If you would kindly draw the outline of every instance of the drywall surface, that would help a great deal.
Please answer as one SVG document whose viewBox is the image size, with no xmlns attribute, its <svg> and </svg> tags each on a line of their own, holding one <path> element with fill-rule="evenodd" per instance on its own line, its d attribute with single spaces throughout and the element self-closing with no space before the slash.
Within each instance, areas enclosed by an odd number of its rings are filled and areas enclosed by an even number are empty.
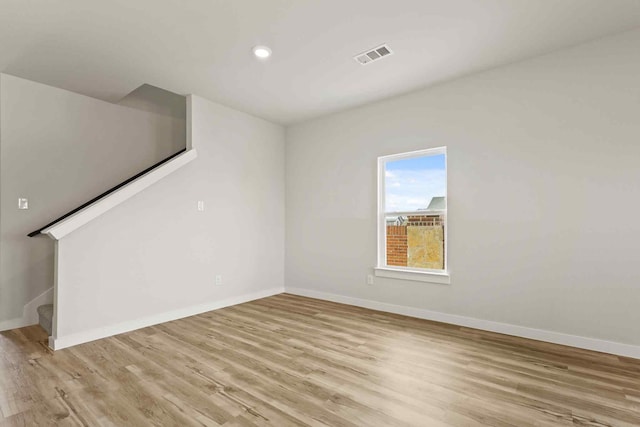
<svg viewBox="0 0 640 427">
<path fill-rule="evenodd" d="M 77 342 L 124 330 L 139 327 L 150 319 L 166 320 L 163 314 L 180 312 L 188 315 L 190 307 L 213 307 L 216 301 L 234 301 L 272 289 L 284 290 L 284 131 L 282 127 L 194 96 L 192 107 L 192 138 L 199 158 L 59 241 L 57 304 L 57 342 Z M 204 211 L 197 211 L 198 201 L 204 201 Z M 222 283 L 216 286 L 215 275 L 222 275 Z"/>
<path fill-rule="evenodd" d="M 286 164 L 286 287 L 391 304 L 640 346 L 640 271 L 637 267 L 640 215 L 640 31 L 633 31 L 476 75 L 411 94 L 300 124 L 287 129 Z M 374 286 L 367 286 L 366 278 L 376 263 L 376 158 L 380 156 L 446 145 L 448 154 L 449 258 L 452 284 L 444 285 L 376 277 Z"/>
<path fill-rule="evenodd" d="M 27 233 L 39 228 L 63 214 L 149 166 L 184 147 L 184 137 L 176 142 L 167 130 L 173 127 L 173 118 L 120 106 L 1 73 L 0 78 L 0 303 L 0 322 L 23 317 L 23 306 L 53 286 L 54 244 L 48 237 L 27 238 Z M 17 197 L 28 197 L 29 210 L 18 210 Z M 21 325 L 19 321 L 10 325 Z"/>
<path fill-rule="evenodd" d="M 117 104 L 145 111 L 166 117 L 165 121 L 167 126 L 162 130 L 164 134 L 170 134 L 172 143 L 179 144 L 184 148 L 186 139 L 186 101 L 185 97 L 157 87 L 148 84 L 144 84 L 139 87 L 120 100 Z"/>
<path fill-rule="evenodd" d="M 180 95 L 148 84 L 143 84 L 118 101 L 117 104 L 155 113 L 185 120 L 186 118 L 186 107 L 185 96 Z"/>
</svg>

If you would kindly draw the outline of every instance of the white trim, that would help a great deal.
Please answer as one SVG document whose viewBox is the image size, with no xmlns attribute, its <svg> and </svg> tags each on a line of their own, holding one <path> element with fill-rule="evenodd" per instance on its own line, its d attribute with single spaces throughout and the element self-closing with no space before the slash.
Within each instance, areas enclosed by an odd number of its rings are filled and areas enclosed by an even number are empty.
<svg viewBox="0 0 640 427">
<path fill-rule="evenodd" d="M 63 242 L 59 240 L 54 242 L 54 280 L 53 309 L 54 307 L 53 313 L 51 330 L 52 332 L 49 338 L 50 346 L 51 348 L 51 338 L 57 336 L 58 311 L 59 313 L 60 300 L 59 296 L 60 290 L 59 284 L 60 280 L 60 270 L 62 264 L 60 260 L 61 254 L 61 247 L 63 244 Z"/>
<path fill-rule="evenodd" d="M 411 158 L 419 156 L 446 154 L 446 146 L 440 147 L 430 148 L 401 153 L 386 155 L 378 158 L 385 161 L 390 160 L 394 160 Z"/>
<path fill-rule="evenodd" d="M 37 312 L 37 308 L 42 305 L 51 304 L 53 300 L 53 287 L 52 287 L 42 293 L 23 306 L 23 317 L 2 321 L 0 323 L 0 331 L 10 330 L 38 324 L 39 321 Z"/>
<path fill-rule="evenodd" d="M 377 178 L 378 178 L 377 189 L 377 197 L 378 201 L 377 214 L 378 229 L 377 238 L 377 266 L 382 267 L 387 265 L 386 258 L 386 231 L 387 227 L 386 223 L 385 200 L 385 194 L 386 190 L 385 185 L 385 157 L 378 157 Z"/>
<path fill-rule="evenodd" d="M 291 294 L 335 302 L 392 313 L 487 331 L 557 344 L 616 355 L 640 359 L 640 346 L 621 343 L 557 332 L 537 329 L 516 325 L 439 312 L 418 308 L 398 305 L 334 294 L 299 288 L 286 287 L 286 292 Z"/>
<path fill-rule="evenodd" d="M 0 332 L 25 327 L 31 325 L 23 318 L 25 317 L 20 317 L 18 318 L 10 319 L 2 321 L 0 321 Z"/>
<path fill-rule="evenodd" d="M 66 219 L 42 231 L 42 233 L 48 235 L 55 240 L 59 240 L 68 234 L 72 232 L 99 216 L 118 205 L 192 161 L 197 157 L 197 153 L 195 149 L 191 149 L 153 170 L 91 205 L 78 212 Z"/>
<path fill-rule="evenodd" d="M 386 191 L 385 184 L 385 175 L 386 163 L 391 160 L 396 160 L 407 159 L 422 156 L 444 155 L 445 163 L 445 207 L 448 208 L 448 162 L 447 147 L 445 146 L 383 156 L 378 157 L 377 186 L 377 196 L 378 200 L 377 217 L 378 224 L 377 233 L 377 269 L 387 269 L 390 267 L 387 263 L 386 254 L 386 233 L 387 229 L 386 218 L 388 214 L 394 214 L 394 212 L 385 212 L 386 207 L 385 204 Z M 449 269 L 448 250 L 448 209 L 443 210 L 438 210 L 437 213 L 444 216 L 444 265 L 445 273 Z M 402 275 L 405 277 L 394 277 L 402 279 L 424 281 L 430 281 L 420 279 L 415 275 Z M 415 211 L 414 215 L 429 215 L 428 211 Z"/>
<path fill-rule="evenodd" d="M 417 281 L 442 284 L 450 284 L 450 275 L 446 272 L 442 272 L 428 271 L 415 269 L 415 270 L 407 268 L 375 267 L 374 272 L 375 276 L 396 279 Z"/>
<path fill-rule="evenodd" d="M 192 114 L 193 99 L 193 95 L 186 95 L 186 147 L 187 151 L 194 149 L 193 143 L 192 132 L 192 120 L 193 112 Z"/>
<path fill-rule="evenodd" d="M 265 290 L 233 297 L 218 301 L 214 301 L 189 307 L 174 310 L 143 318 L 120 323 L 60 337 L 50 337 L 49 341 L 49 345 L 52 349 L 57 350 L 96 340 L 142 328 L 191 316 L 214 310 L 247 302 L 279 294 L 284 292 L 284 287 L 278 287 Z"/>
<path fill-rule="evenodd" d="M 447 211 L 445 210 L 423 210 L 405 211 L 385 212 L 385 216 L 434 216 L 445 215 Z"/>
</svg>

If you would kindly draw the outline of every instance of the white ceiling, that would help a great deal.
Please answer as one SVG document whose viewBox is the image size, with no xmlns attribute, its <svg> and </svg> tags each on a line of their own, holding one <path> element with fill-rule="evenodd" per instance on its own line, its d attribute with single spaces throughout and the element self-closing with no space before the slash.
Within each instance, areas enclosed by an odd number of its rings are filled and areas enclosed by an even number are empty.
<svg viewBox="0 0 640 427">
<path fill-rule="evenodd" d="M 402 93 L 456 77 L 640 26 L 640 0 L 233 0 L 0 0 L 0 71 L 114 102 L 145 82 L 181 94 L 193 93 L 276 122 L 287 124 Z M 395 51 L 392 56 L 362 67 L 351 56 L 386 42 Z M 272 47 L 273 56 L 268 62 L 259 62 L 251 55 L 252 46 L 262 44 Z"/>
</svg>

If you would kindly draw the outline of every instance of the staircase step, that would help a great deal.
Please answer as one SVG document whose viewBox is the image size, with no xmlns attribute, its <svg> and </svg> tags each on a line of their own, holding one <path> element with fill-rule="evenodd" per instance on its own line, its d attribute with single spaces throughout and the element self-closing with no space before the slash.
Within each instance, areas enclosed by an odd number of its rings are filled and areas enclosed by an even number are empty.
<svg viewBox="0 0 640 427">
<path fill-rule="evenodd" d="M 53 304 L 48 304 L 37 307 L 37 311 L 39 316 L 39 323 L 48 334 L 50 337 L 52 334 L 52 323 L 54 307 Z"/>
</svg>

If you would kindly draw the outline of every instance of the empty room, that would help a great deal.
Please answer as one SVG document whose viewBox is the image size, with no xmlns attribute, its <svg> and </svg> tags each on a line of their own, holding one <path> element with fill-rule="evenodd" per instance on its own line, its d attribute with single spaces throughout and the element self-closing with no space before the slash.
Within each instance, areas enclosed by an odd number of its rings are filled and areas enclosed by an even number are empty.
<svg viewBox="0 0 640 427">
<path fill-rule="evenodd" d="M 515 426 L 640 426 L 640 99 L 640 0 L 112 0 L 0 0 L 0 426 L 310 426 L 348 427 Z"/>
</svg>

